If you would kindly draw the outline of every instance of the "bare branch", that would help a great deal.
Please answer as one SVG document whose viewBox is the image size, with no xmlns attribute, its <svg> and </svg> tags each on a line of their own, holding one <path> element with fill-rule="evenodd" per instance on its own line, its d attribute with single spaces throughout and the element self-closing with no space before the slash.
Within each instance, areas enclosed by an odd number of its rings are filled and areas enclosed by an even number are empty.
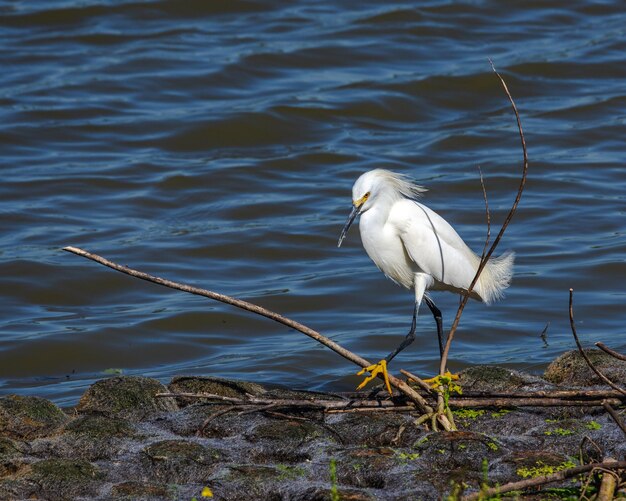
<svg viewBox="0 0 626 501">
<path fill-rule="evenodd" d="M 140 279 L 170 288 L 216 300 L 268 318 L 300 332 L 314 339 L 360 367 L 367 367 L 371 365 L 368 361 L 353 353 L 316 331 L 304 325 L 258 305 L 215 292 L 179 283 L 158 277 L 115 263 L 97 255 L 76 247 L 65 247 L 63 250 L 94 261 L 115 270 Z M 428 413 L 432 412 L 432 408 L 428 404 L 425 399 L 403 381 L 389 374 L 389 382 L 416 404 L 421 411 Z"/>
<path fill-rule="evenodd" d="M 433 393 L 433 388 L 420 378 L 410 372 L 400 368 L 400 372 L 412 381 L 419 385 L 421 389 L 425 391 L 429 394 Z"/>
<path fill-rule="evenodd" d="M 201 400 L 208 400 L 207 404 L 220 405 L 231 405 L 241 408 L 247 406 L 253 407 L 266 406 L 271 406 L 275 408 L 291 408 L 295 410 L 320 410 L 331 413 L 335 412 L 370 411 L 383 412 L 393 410 L 399 412 L 415 412 L 415 406 L 408 406 L 405 399 L 387 400 L 377 400 L 364 398 L 359 396 L 349 400 L 307 399 L 291 399 L 269 398 L 247 395 L 243 397 L 231 397 L 206 393 L 193 393 L 183 392 L 177 393 L 163 392 L 155 395 L 159 398 L 193 398 Z M 560 406 L 585 407 L 599 407 L 605 405 L 621 405 L 621 399 L 612 397 L 612 393 L 606 392 L 588 395 L 584 392 L 572 392 L 568 395 L 558 396 L 535 392 L 501 396 L 496 394 L 484 396 L 468 396 L 462 395 L 449 398 L 449 404 L 451 408 L 482 408 L 489 407 L 500 408 L 523 407 L 556 407 Z"/>
<path fill-rule="evenodd" d="M 522 148 L 523 160 L 522 173 L 516 197 L 510 210 L 502 225 L 500 230 L 490 248 L 481 260 L 473 280 L 465 293 L 464 293 L 449 333 L 440 364 L 440 376 L 445 373 L 450 346 L 454 337 L 455 332 L 458 327 L 462 313 L 472 291 L 489 259 L 497 247 L 509 224 L 515 212 L 520 201 L 526 183 L 528 167 L 528 158 L 527 149 L 520 118 L 518 110 L 505 82 L 495 68 L 490 60 L 491 65 L 494 72 L 500 81 L 511 104 L 516 118 Z"/>
<path fill-rule="evenodd" d="M 500 486 L 484 489 L 478 492 L 462 497 L 462 501 L 472 501 L 482 499 L 486 499 L 503 493 L 535 487 L 559 481 L 576 476 L 580 474 L 588 472 L 597 468 L 607 469 L 612 471 L 626 468 L 626 461 L 607 461 L 600 463 L 593 463 L 579 466 L 564 470 L 548 475 L 536 477 L 510 483 Z"/>
<path fill-rule="evenodd" d="M 624 355 L 616 351 L 609 348 L 601 342 L 596 342 L 595 345 L 599 348 L 615 358 L 620 359 L 618 360 L 626 361 L 626 355 Z"/>
<path fill-rule="evenodd" d="M 569 315 L 571 330 L 579 351 L 587 364 L 599 378 L 614 389 L 626 396 L 626 391 L 614 383 L 596 368 L 591 361 L 585 352 L 581 344 L 576 331 L 573 312 L 573 289 L 569 288 Z"/>
<path fill-rule="evenodd" d="M 480 177 L 480 181 L 482 189 L 485 206 L 486 217 L 487 231 L 485 242 L 481 256 L 481 260 L 484 259 L 490 239 L 491 235 L 491 220 L 489 207 L 487 193 L 484 181 L 482 170 L 480 166 L 478 166 L 479 173 Z"/>
</svg>

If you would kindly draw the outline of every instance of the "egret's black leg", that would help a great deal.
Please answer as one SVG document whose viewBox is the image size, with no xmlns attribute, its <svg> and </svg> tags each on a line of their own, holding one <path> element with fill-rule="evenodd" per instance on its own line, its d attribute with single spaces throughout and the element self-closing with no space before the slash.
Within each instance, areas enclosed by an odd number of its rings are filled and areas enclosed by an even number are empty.
<svg viewBox="0 0 626 501">
<path fill-rule="evenodd" d="M 415 339 L 416 321 L 419 304 L 416 301 L 414 308 L 412 323 L 411 328 L 409 332 L 405 338 L 399 346 L 384 359 L 389 362 L 400 352 L 412 343 Z"/>
<path fill-rule="evenodd" d="M 425 302 L 431 311 L 434 317 L 437 327 L 438 338 L 440 354 L 442 358 L 444 349 L 443 336 L 442 316 L 441 312 L 431 299 L 428 297 L 424 297 Z"/>
</svg>

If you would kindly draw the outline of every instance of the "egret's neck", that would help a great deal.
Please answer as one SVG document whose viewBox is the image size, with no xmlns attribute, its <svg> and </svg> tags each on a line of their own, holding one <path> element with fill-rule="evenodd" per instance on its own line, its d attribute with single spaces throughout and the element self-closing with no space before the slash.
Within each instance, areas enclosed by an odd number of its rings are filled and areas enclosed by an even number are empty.
<svg viewBox="0 0 626 501">
<path fill-rule="evenodd" d="M 360 226 L 362 232 L 364 227 L 372 229 L 384 226 L 389 216 L 390 211 L 395 202 L 401 199 L 403 197 L 393 192 L 390 193 L 382 193 L 378 194 L 375 204 L 367 211 L 361 215 L 361 221 Z"/>
</svg>

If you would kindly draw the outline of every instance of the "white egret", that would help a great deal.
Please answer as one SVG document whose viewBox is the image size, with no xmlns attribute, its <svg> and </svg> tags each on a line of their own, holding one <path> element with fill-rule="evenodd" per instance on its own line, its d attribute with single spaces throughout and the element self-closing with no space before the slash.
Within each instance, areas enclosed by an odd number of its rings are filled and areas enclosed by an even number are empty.
<svg viewBox="0 0 626 501">
<path fill-rule="evenodd" d="M 415 299 L 412 324 L 409 332 L 399 346 L 381 361 L 360 371 L 358 375 L 370 373 L 357 389 L 360 389 L 379 374 L 383 374 L 389 392 L 391 393 L 387 373 L 387 364 L 401 351 L 414 341 L 417 315 L 422 299 L 426 302 L 436 321 L 440 348 L 443 344 L 442 319 L 441 313 L 427 293 L 429 289 L 461 293 L 469 288 L 481 260 L 465 243 L 449 223 L 436 213 L 416 200 L 425 189 L 409 180 L 406 176 L 383 169 L 375 169 L 361 175 L 354 184 L 352 191 L 352 211 L 341 233 L 338 243 L 339 248 L 356 216 L 361 215 L 359 226 L 363 246 L 371 259 L 386 276 L 403 287 L 414 290 Z M 499 257 L 490 259 L 474 287 L 470 297 L 488 303 L 500 298 L 511 281 L 514 253 L 508 252 Z"/>
</svg>

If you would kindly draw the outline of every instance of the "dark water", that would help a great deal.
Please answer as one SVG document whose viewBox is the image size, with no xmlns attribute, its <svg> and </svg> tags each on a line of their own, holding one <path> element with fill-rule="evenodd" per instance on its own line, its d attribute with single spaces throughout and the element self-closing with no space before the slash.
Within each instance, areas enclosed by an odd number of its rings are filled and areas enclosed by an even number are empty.
<svg viewBox="0 0 626 501">
<path fill-rule="evenodd" d="M 252 301 L 309 325 L 370 360 L 377 360 L 398 343 L 410 324 L 413 295 L 386 280 L 363 253 L 356 227 L 340 250 L 335 243 L 350 208 L 350 186 L 360 173 L 379 166 L 411 174 L 430 189 L 423 201 L 447 218 L 476 251 L 481 251 L 486 227 L 477 166 L 484 171 L 495 232 L 513 198 L 522 162 L 513 112 L 486 59 L 490 56 L 507 81 L 521 111 L 531 162 L 527 191 L 500 249 L 513 248 L 518 254 L 514 281 L 504 301 L 488 307 L 474 302 L 467 308 L 450 358 L 453 370 L 482 362 L 540 372 L 551 358 L 573 346 L 567 315 L 568 288 L 574 287 L 577 326 L 585 345 L 601 340 L 617 349 L 626 350 L 624 321 L 626 232 L 626 13 L 620 1 L 343 2 L 170 1 L 4 1 L 0 1 L 0 150 L 2 181 L 0 188 L 0 392 L 43 395 L 62 404 L 73 404 L 87 385 L 116 371 L 167 379 L 177 374 L 208 374 L 319 389 L 352 389 L 358 380 L 351 365 L 308 338 L 272 322 L 220 304 L 135 280 L 59 250 L 74 244 L 141 270 Z M 393 365 L 429 375 L 437 369 L 435 325 L 425 307 L 418 323 L 419 339 Z M 459 298 L 441 292 L 434 296 L 449 326 Z M 547 347 L 539 336 L 549 322 Z"/>
</svg>

